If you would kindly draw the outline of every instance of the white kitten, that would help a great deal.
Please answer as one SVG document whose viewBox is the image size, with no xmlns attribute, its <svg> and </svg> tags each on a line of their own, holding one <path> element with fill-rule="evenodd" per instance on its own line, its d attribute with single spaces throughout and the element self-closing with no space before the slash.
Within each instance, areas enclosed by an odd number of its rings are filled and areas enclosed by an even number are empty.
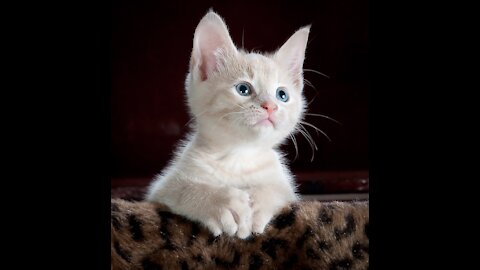
<svg viewBox="0 0 480 270">
<path fill-rule="evenodd" d="M 174 160 L 150 186 L 146 199 L 165 204 L 170 207 L 171 211 L 203 224 L 216 236 L 224 232 L 231 236 L 235 235 L 241 238 L 246 238 L 252 233 L 262 233 L 270 220 L 281 208 L 298 199 L 292 174 L 284 163 L 282 155 L 276 148 L 291 134 L 302 117 L 306 106 L 303 94 L 303 73 L 302 68 L 310 26 L 299 29 L 276 53 L 266 55 L 245 52 L 236 48 L 221 17 L 211 10 L 200 22 L 195 31 L 189 73 L 186 79 L 186 90 L 190 111 L 195 120 L 194 131 L 179 150 Z"/>
</svg>

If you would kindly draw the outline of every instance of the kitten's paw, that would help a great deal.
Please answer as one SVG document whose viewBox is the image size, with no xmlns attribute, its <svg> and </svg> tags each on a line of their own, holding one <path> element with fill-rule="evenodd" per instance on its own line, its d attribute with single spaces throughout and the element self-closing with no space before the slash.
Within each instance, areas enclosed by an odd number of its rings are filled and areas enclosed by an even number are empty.
<svg viewBox="0 0 480 270">
<path fill-rule="evenodd" d="M 222 229 L 219 224 L 216 220 L 217 219 L 210 218 L 204 222 L 205 225 L 214 236 L 215 237 L 220 236 L 218 235 L 222 234 Z"/>
<path fill-rule="evenodd" d="M 252 232 L 260 234 L 263 233 L 267 225 L 270 221 L 273 216 L 273 214 L 268 211 L 263 210 L 258 210 L 253 213 L 252 227 Z"/>
<path fill-rule="evenodd" d="M 236 234 L 236 236 L 242 239 L 247 238 L 251 233 L 251 224 L 252 216 L 253 212 L 250 206 L 250 197 L 248 193 L 242 190 L 238 189 L 231 189 L 228 195 L 230 199 L 227 208 L 233 217 L 235 226 L 231 226 L 230 234 L 228 230 L 224 231 L 230 235 Z"/>
<path fill-rule="evenodd" d="M 205 223 L 215 237 L 218 236 L 224 232 L 230 236 L 234 236 L 238 229 L 238 226 L 234 218 L 233 214 L 229 209 L 225 208 L 220 208 L 220 212 L 218 217 L 208 219 Z"/>
<path fill-rule="evenodd" d="M 251 230 L 252 210 L 250 206 L 250 197 L 248 193 L 238 189 L 231 188 L 224 194 L 225 196 L 223 202 L 212 202 L 219 207 L 218 208 L 216 216 L 207 220 L 205 223 L 212 233 L 216 236 L 220 235 L 223 232 L 231 236 L 237 235 L 236 236 L 243 239 L 247 237 L 251 234 Z"/>
<path fill-rule="evenodd" d="M 250 209 L 250 213 L 246 216 L 244 221 L 240 223 L 239 224 L 238 230 L 236 236 L 242 239 L 244 239 L 250 236 L 252 232 L 251 227 L 252 229 L 252 212 Z"/>
</svg>

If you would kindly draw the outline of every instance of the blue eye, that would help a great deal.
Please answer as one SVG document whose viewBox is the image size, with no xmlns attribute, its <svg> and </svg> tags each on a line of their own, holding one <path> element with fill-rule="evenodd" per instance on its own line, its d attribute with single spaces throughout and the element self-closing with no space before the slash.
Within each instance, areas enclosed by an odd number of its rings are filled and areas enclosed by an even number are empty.
<svg viewBox="0 0 480 270">
<path fill-rule="evenodd" d="M 285 89 L 281 88 L 278 88 L 276 94 L 277 99 L 281 100 L 279 101 L 287 102 L 289 99 L 289 97 Z"/>
<path fill-rule="evenodd" d="M 242 96 L 247 96 L 251 95 L 251 91 L 252 92 L 249 85 L 245 83 L 240 83 L 235 86 L 236 87 L 236 91 Z"/>
</svg>

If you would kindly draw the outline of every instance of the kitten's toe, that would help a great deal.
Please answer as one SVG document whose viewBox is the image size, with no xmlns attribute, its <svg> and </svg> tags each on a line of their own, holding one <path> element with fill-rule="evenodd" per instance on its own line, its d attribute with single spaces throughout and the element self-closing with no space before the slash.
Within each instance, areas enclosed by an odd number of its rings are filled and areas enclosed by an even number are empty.
<svg viewBox="0 0 480 270">
<path fill-rule="evenodd" d="M 252 227 L 252 216 L 253 212 L 250 207 L 246 208 L 245 208 L 241 215 L 238 216 L 238 223 L 239 225 L 237 233 L 237 237 L 244 239 L 251 235 Z"/>
<path fill-rule="evenodd" d="M 244 239 L 251 235 L 251 226 L 249 226 L 246 224 L 241 224 L 238 229 L 237 234 L 236 234 L 238 238 Z"/>
<path fill-rule="evenodd" d="M 273 216 L 269 214 L 264 212 L 255 212 L 254 215 L 252 223 L 252 231 L 255 233 L 259 233 L 259 234 L 263 233 L 267 225 L 272 217 Z"/>
<path fill-rule="evenodd" d="M 251 233 L 252 222 L 252 218 L 253 212 L 250 206 L 250 197 L 247 192 L 241 191 L 232 199 L 229 205 L 235 220 L 238 225 L 237 237 L 243 239 L 248 237 Z"/>
<path fill-rule="evenodd" d="M 206 226 L 215 237 L 220 236 L 218 235 L 222 234 L 222 230 L 218 223 L 218 222 L 213 219 L 210 219 L 205 222 L 205 224 Z"/>
<path fill-rule="evenodd" d="M 223 209 L 221 214 L 220 221 L 221 224 L 224 232 L 230 236 L 234 236 L 238 229 L 238 226 L 231 211 L 227 209 Z"/>
<path fill-rule="evenodd" d="M 227 193 L 228 202 L 226 203 L 225 207 L 228 211 L 222 210 L 222 217 L 223 231 L 230 235 L 238 235 L 236 236 L 243 239 L 247 237 L 251 234 L 251 230 L 252 210 L 250 206 L 250 195 L 246 192 L 242 190 L 234 188 L 230 188 Z"/>
</svg>

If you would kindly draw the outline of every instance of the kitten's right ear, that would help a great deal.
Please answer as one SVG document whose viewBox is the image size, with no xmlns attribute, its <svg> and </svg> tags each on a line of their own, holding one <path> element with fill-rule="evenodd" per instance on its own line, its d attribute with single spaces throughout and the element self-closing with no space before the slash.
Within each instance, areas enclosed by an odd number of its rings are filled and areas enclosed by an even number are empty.
<svg viewBox="0 0 480 270">
<path fill-rule="evenodd" d="M 224 52 L 236 52 L 237 50 L 229 34 L 227 27 L 221 17 L 213 11 L 209 11 L 202 19 L 195 30 L 192 54 L 190 65 L 190 71 L 193 72 L 199 71 L 200 79 L 203 81 L 207 79 L 209 74 L 217 68 L 218 62 L 218 54 L 219 50 L 224 50 Z"/>
<path fill-rule="evenodd" d="M 306 26 L 296 31 L 275 54 L 274 57 L 278 62 L 281 65 L 288 71 L 295 84 L 303 89 L 303 64 L 305 57 L 305 52 L 308 40 L 310 30 L 310 26 Z"/>
</svg>

